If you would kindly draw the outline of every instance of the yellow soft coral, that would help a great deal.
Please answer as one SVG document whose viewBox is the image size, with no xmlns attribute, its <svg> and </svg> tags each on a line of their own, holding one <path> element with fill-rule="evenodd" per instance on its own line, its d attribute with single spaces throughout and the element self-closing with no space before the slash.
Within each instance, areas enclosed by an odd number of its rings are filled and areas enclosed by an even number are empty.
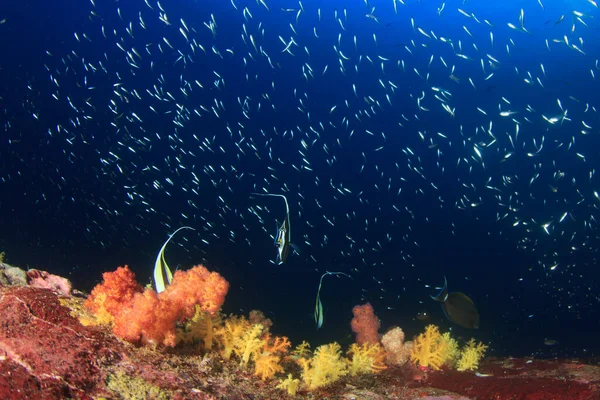
<svg viewBox="0 0 600 400">
<path fill-rule="evenodd" d="M 261 353 L 261 349 L 265 346 L 266 340 L 260 338 L 263 333 L 263 326 L 260 324 L 254 324 L 244 332 L 243 336 L 234 341 L 234 351 L 240 358 L 240 367 L 246 367 L 251 359 L 252 358 L 256 358 Z"/>
<path fill-rule="evenodd" d="M 352 377 L 358 374 L 369 373 L 377 373 L 387 368 L 384 364 L 385 352 L 382 347 L 378 344 L 365 343 L 361 345 L 354 343 L 350 346 L 348 353 L 351 357 L 349 363 L 349 372 Z"/>
<path fill-rule="evenodd" d="M 487 349 L 487 346 L 480 342 L 476 343 L 474 339 L 471 339 L 464 347 L 460 355 L 460 357 L 457 363 L 457 369 L 460 371 L 473 370 L 477 369 L 479 361 L 482 359 Z"/>
<path fill-rule="evenodd" d="M 332 383 L 348 373 L 346 360 L 342 359 L 341 354 L 341 346 L 335 342 L 330 344 L 319 346 L 315 351 L 314 355 L 311 360 L 301 358 L 299 362 L 303 370 L 302 375 L 304 382 L 310 390 Z"/>
<path fill-rule="evenodd" d="M 447 356 L 446 360 L 444 363 L 450 366 L 454 366 L 460 354 L 459 346 L 457 340 L 451 337 L 450 332 L 447 332 L 442 335 L 442 340 L 446 341 L 448 345 Z"/>
<path fill-rule="evenodd" d="M 291 358 L 297 361 L 298 360 L 302 358 L 308 358 L 311 354 L 310 345 L 307 341 L 303 341 L 303 342 L 299 344 L 292 350 L 291 354 Z"/>
<path fill-rule="evenodd" d="M 273 339 L 271 339 L 271 336 L 268 332 L 265 336 L 266 343 L 264 347 L 264 352 L 275 353 L 287 353 L 291 344 L 288 338 L 284 336 L 277 336 Z"/>
<path fill-rule="evenodd" d="M 287 337 L 281 337 L 277 336 L 272 340 L 270 334 L 266 333 L 264 340 L 264 345 L 261 353 L 255 356 L 254 359 L 255 366 L 254 375 L 258 376 L 263 380 L 274 377 L 276 373 L 284 371 L 283 368 L 280 364 L 282 356 L 286 354 L 291 344 Z"/>
<path fill-rule="evenodd" d="M 273 377 L 276 373 L 284 371 L 282 366 L 280 364 L 281 359 L 280 356 L 266 352 L 264 352 L 259 355 L 255 357 L 255 366 L 254 375 L 259 377 L 263 380 Z"/>
<path fill-rule="evenodd" d="M 221 353 L 225 359 L 229 359 L 234 351 L 236 342 L 240 340 L 246 331 L 252 325 L 242 316 L 234 316 L 229 318 L 225 321 L 224 325 L 216 329 L 215 334 L 216 340 L 222 349 Z"/>
<path fill-rule="evenodd" d="M 293 378 L 292 374 L 288 374 L 287 378 L 279 383 L 276 387 L 277 388 L 282 389 L 287 391 L 290 396 L 295 396 L 299 387 L 300 382 L 299 379 L 293 379 Z"/>
<path fill-rule="evenodd" d="M 184 327 L 177 332 L 178 341 L 182 341 L 185 343 L 191 343 L 199 341 L 202 341 L 205 349 L 207 350 L 211 350 L 213 345 L 216 327 L 221 324 L 221 317 L 218 313 L 213 316 L 207 312 L 203 311 L 199 305 L 196 305 L 195 313 L 193 317 L 184 324 Z"/>
<path fill-rule="evenodd" d="M 426 327 L 426 331 L 418 336 L 414 341 L 411 351 L 411 360 L 421 367 L 429 367 L 435 370 L 439 370 L 442 365 L 450 359 L 453 350 L 451 344 L 448 340 L 449 336 L 445 337 L 441 335 L 438 329 L 435 325 L 430 325 Z"/>
</svg>

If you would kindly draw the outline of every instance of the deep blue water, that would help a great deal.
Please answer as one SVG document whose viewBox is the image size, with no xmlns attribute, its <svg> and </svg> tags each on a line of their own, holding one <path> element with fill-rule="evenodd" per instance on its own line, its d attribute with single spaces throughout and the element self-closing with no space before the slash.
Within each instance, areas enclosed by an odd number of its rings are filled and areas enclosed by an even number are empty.
<svg viewBox="0 0 600 400">
<path fill-rule="evenodd" d="M 89 291 L 101 278 L 101 273 L 127 263 L 144 283 L 150 282 L 155 256 L 168 234 L 184 224 L 198 229 L 181 233 L 167 250 L 169 264 L 183 268 L 202 262 L 232 282 L 224 311 L 238 314 L 258 307 L 274 319 L 276 333 L 317 343 L 351 341 L 350 320 L 353 305 L 371 301 L 384 329 L 399 324 L 410 337 L 424 329 L 416 314 L 429 311 L 431 321 L 463 338 L 475 337 L 490 344 L 491 355 L 598 356 L 598 280 L 597 263 L 599 206 L 598 161 L 599 11 L 590 1 L 553 1 L 445 2 L 415 1 L 397 2 L 397 14 L 392 1 L 265 1 L 219 1 L 125 2 L 98 0 L 65 5 L 26 1 L 0 8 L 0 107 L 3 111 L 0 159 L 1 220 L 0 248 L 12 263 L 68 275 L 78 287 Z M 447 322 L 438 304 L 428 298 L 447 276 L 450 291 L 462 291 L 473 299 L 481 315 L 481 328 L 471 332 Z M 275 265 L 274 232 L 286 213 L 282 199 L 250 196 L 253 191 L 285 194 L 290 204 L 292 240 L 301 248 L 282 265 Z M 319 277 L 326 271 L 343 271 L 353 278 L 326 276 L 321 294 L 326 314 L 324 327 L 317 331 L 312 316 Z M 543 346 L 545 337 L 560 341 L 556 347 Z"/>
</svg>

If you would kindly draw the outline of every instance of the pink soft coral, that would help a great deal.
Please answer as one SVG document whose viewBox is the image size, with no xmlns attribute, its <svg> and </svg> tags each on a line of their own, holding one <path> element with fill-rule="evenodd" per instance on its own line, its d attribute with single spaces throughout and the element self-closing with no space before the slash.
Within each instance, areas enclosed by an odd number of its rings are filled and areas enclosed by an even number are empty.
<svg viewBox="0 0 600 400">
<path fill-rule="evenodd" d="M 352 331 L 356 333 L 356 343 L 359 344 L 369 343 L 374 344 L 378 343 L 379 339 L 378 335 L 378 331 L 380 324 L 378 317 L 374 314 L 374 310 L 370 303 L 367 303 L 361 306 L 354 306 L 353 311 L 354 317 L 351 322 Z"/>
</svg>

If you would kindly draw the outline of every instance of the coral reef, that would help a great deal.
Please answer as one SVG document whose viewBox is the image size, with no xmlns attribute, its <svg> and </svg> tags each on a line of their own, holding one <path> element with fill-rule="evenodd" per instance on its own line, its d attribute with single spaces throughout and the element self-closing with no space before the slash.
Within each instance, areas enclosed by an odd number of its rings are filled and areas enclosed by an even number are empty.
<svg viewBox="0 0 600 400">
<path fill-rule="evenodd" d="M 295 396 L 298 390 L 300 384 L 300 380 L 298 379 L 293 379 L 293 378 L 292 374 L 288 374 L 287 378 L 279 383 L 276 387 L 276 388 L 286 390 L 289 395 L 291 396 Z"/>
<path fill-rule="evenodd" d="M 229 288 L 229 284 L 222 276 L 215 272 L 211 272 L 202 265 L 198 265 L 186 271 L 179 270 L 175 272 L 172 282 L 161 295 L 178 306 L 181 310 L 184 318 L 190 318 L 194 315 L 196 305 L 199 305 L 203 311 L 213 314 L 219 311 L 224 301 Z"/>
<path fill-rule="evenodd" d="M 172 398 L 170 393 L 156 386 L 151 384 L 139 377 L 127 375 L 124 371 L 119 371 L 114 374 L 107 375 L 106 383 L 107 389 L 114 393 L 118 393 L 120 398 L 130 400 L 144 400 L 149 399 L 164 400 L 168 400 Z"/>
<path fill-rule="evenodd" d="M 136 343 L 171 346 L 175 346 L 177 342 L 176 337 L 176 323 L 181 317 L 181 310 L 176 303 L 172 302 L 169 298 L 160 297 L 153 289 L 145 289 L 143 293 L 135 293 L 132 301 L 128 304 L 118 313 L 114 317 L 114 324 L 113 331 L 115 335 L 132 343 Z"/>
<path fill-rule="evenodd" d="M 234 352 L 240 357 L 240 366 L 243 368 L 247 366 L 251 358 L 256 358 L 262 349 L 266 344 L 266 340 L 261 338 L 263 334 L 263 326 L 259 324 L 251 325 L 251 328 L 246 330 L 243 335 L 235 340 L 234 345 Z"/>
<path fill-rule="evenodd" d="M 310 399 L 314 398 L 345 399 L 507 400 L 511 399 L 588 400 L 600 398 L 600 367 L 574 360 L 500 359 L 481 359 L 486 346 L 471 340 L 459 353 L 448 334 L 441 334 L 432 326 L 414 340 L 417 346 L 445 343 L 448 359 L 456 361 L 460 369 L 461 357 L 470 358 L 469 365 L 476 366 L 478 373 L 448 368 L 449 362 L 440 370 L 418 370 L 413 363 L 384 368 L 381 347 L 376 344 L 353 344 L 348 352 L 351 359 L 343 358 L 341 346 L 335 343 L 318 347 L 313 355 L 307 342 L 300 343 L 292 352 L 290 341 L 240 316 L 223 317 L 201 310 L 202 305 L 196 304 L 189 324 L 177 324 L 175 335 L 180 339 L 175 347 L 136 346 L 115 337 L 110 325 L 83 326 L 79 321 L 87 312 L 83 298 L 74 295 L 66 296 L 54 290 L 21 284 L 0 286 L 0 388 L 0 399 L 164 399 Z M 396 328 L 388 332 L 393 344 L 404 340 Z M 212 349 L 208 350 L 204 339 L 210 336 L 209 330 L 213 333 Z M 243 346 L 239 343 L 242 338 L 249 342 Z M 192 340 L 181 340 L 187 333 Z M 135 296 L 144 296 L 143 292 L 135 291 Z"/>
<path fill-rule="evenodd" d="M 233 354 L 240 339 L 251 325 L 246 319 L 241 316 L 234 316 L 227 319 L 223 326 L 215 329 L 215 334 L 223 355 L 225 359 L 230 359 L 231 355 Z"/>
</svg>

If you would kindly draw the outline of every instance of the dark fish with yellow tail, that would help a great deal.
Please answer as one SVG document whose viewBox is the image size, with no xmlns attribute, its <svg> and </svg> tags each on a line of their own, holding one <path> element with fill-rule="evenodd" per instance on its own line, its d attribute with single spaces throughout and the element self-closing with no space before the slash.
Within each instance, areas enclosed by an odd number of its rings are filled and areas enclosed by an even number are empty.
<svg viewBox="0 0 600 400">
<path fill-rule="evenodd" d="M 442 308 L 447 318 L 451 321 L 465 328 L 472 329 L 477 329 L 479 326 L 479 315 L 473 301 L 466 295 L 460 292 L 456 292 L 448 293 L 448 287 L 446 277 L 444 279 L 444 285 L 440 292 L 437 296 L 431 296 L 432 299 L 442 303 Z"/>
</svg>

